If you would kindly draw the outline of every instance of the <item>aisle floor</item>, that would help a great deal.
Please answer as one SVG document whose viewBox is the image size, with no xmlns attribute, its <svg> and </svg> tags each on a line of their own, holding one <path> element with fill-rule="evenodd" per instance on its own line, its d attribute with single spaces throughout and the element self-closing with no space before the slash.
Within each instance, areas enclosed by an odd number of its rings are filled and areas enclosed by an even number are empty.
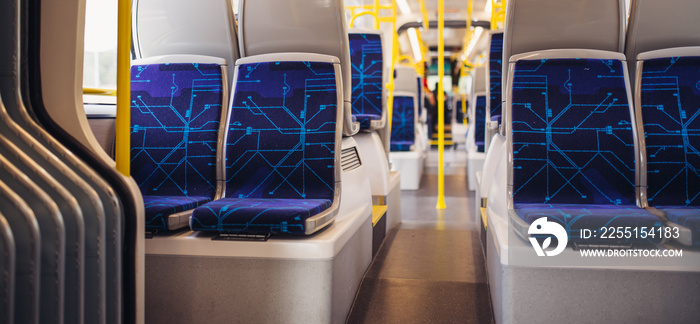
<svg viewBox="0 0 700 324">
<path fill-rule="evenodd" d="M 415 191 L 402 191 L 402 224 L 390 232 L 372 264 L 366 273 L 348 318 L 348 323 L 494 323 L 486 274 L 485 263 L 473 214 L 473 194 L 467 190 L 466 153 L 459 150 L 446 151 L 445 156 L 445 186 L 447 210 L 436 211 L 437 195 L 437 151 L 433 150 L 429 152 L 420 190 Z"/>
</svg>

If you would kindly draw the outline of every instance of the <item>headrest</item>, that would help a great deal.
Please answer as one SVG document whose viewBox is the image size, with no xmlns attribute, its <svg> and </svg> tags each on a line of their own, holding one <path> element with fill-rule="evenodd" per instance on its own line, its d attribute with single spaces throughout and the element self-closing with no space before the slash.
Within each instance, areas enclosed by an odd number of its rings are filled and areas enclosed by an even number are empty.
<svg viewBox="0 0 700 324">
<path fill-rule="evenodd" d="M 632 67 L 640 53 L 661 49 L 691 46 L 700 46 L 700 34 L 697 29 L 700 25 L 700 1 L 696 0 L 632 0 L 630 11 L 629 26 L 625 51 L 628 63 Z M 630 68 L 630 80 L 634 82 L 635 69 Z"/>
<path fill-rule="evenodd" d="M 589 49 L 622 52 L 624 45 L 626 13 L 625 0 L 508 0 L 507 5 L 503 49 L 503 63 L 508 62 L 512 55 L 541 50 L 554 49 Z M 506 88 L 509 64 L 503 64 L 503 94 L 507 93 Z"/>
<path fill-rule="evenodd" d="M 344 4 L 343 0 L 310 1 L 306 0 L 253 0 L 247 1 L 241 0 L 239 4 L 239 28 L 240 52 L 243 57 L 262 54 L 289 52 L 302 52 L 324 54 L 340 58 L 345 97 L 345 101 L 350 101 L 351 87 L 351 65 L 348 34 Z"/>
<path fill-rule="evenodd" d="M 204 0 L 177 2 L 166 0 L 135 0 L 133 7 L 133 42 L 137 58 L 143 58 L 155 56 L 187 54 L 219 57 L 225 59 L 230 67 L 234 66 L 235 60 L 239 58 L 237 38 L 231 1 L 223 0 Z"/>
<path fill-rule="evenodd" d="M 394 91 L 396 92 L 400 91 L 413 93 L 414 96 L 416 96 L 418 92 L 418 86 L 417 81 L 418 75 L 415 68 L 413 66 L 405 65 L 396 65 L 395 68 L 395 84 Z"/>
<path fill-rule="evenodd" d="M 479 67 L 475 68 L 473 76 L 473 83 L 472 90 L 475 95 L 486 95 L 487 88 L 486 77 L 486 69 L 484 65 Z"/>
</svg>

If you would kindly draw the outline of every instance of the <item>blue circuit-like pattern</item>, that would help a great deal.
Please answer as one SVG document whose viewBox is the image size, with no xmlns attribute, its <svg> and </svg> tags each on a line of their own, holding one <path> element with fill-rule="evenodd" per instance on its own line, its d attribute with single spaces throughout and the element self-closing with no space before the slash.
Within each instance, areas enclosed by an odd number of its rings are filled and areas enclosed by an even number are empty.
<svg viewBox="0 0 700 324">
<path fill-rule="evenodd" d="M 485 136 L 486 122 L 485 118 L 486 112 L 486 96 L 477 96 L 475 103 L 475 118 L 474 122 L 475 132 L 475 144 L 477 147 L 477 152 L 485 152 Z"/>
<path fill-rule="evenodd" d="M 229 233 L 305 233 L 304 220 L 330 206 L 334 196 L 335 174 L 336 118 L 338 112 L 337 91 L 334 67 L 332 63 L 306 62 L 267 62 L 241 65 L 236 80 L 226 146 L 226 198 L 195 209 L 191 226 L 196 230 L 211 230 Z M 312 200 L 324 201 L 321 208 L 308 208 Z"/>
<path fill-rule="evenodd" d="M 415 141 L 415 107 L 414 98 L 409 96 L 396 96 L 394 98 L 390 147 L 390 151 L 410 151 Z"/>
<path fill-rule="evenodd" d="M 530 222 L 539 217 L 547 216 L 549 220 L 561 223 L 569 232 L 571 241 L 581 241 L 575 230 L 584 228 L 596 230 L 604 226 L 661 226 L 658 218 L 635 205 L 635 154 L 633 128 L 622 63 L 617 60 L 582 59 L 552 59 L 548 60 L 524 60 L 516 62 L 512 97 L 513 159 L 513 196 L 516 212 L 523 219 Z M 653 239 L 629 238 L 626 242 L 658 243 Z M 624 243 L 604 239 L 607 244 Z"/>
<path fill-rule="evenodd" d="M 418 77 L 420 78 L 417 78 L 417 90 L 418 96 L 417 94 L 418 102 L 417 110 L 418 112 L 418 117 L 422 117 L 422 111 L 424 102 L 423 91 L 424 91 L 422 82 L 422 78 Z"/>
<path fill-rule="evenodd" d="M 463 100 L 459 100 L 455 102 L 455 108 L 454 106 L 456 117 L 455 115 L 456 122 L 460 124 L 464 124 L 464 121 L 465 115 L 462 109 L 463 104 Z M 467 100 L 466 105 L 468 108 L 469 103 Z"/>
<path fill-rule="evenodd" d="M 131 172 L 145 197 L 151 197 L 146 207 L 146 219 L 148 228 L 165 228 L 167 214 L 163 211 L 177 212 L 193 208 L 199 204 L 183 203 L 178 197 L 204 197 L 210 200 L 214 196 L 216 188 L 216 149 L 222 105 L 222 82 L 221 67 L 217 64 L 179 64 L 134 65 L 131 70 Z M 165 209 L 159 207 L 170 206 Z"/>
<path fill-rule="evenodd" d="M 381 36 L 376 34 L 356 33 L 349 34 L 352 69 L 352 105 L 353 115 L 356 115 L 362 129 L 369 128 L 371 120 L 376 120 L 381 119 L 383 106 L 382 101 L 383 77 L 383 54 Z"/>
<path fill-rule="evenodd" d="M 647 157 L 647 170 L 648 200 L 650 204 L 663 210 L 672 222 L 688 227 L 693 231 L 693 239 L 696 244 L 700 243 L 700 98 L 700 57 L 670 57 L 646 60 L 643 66 L 641 94 L 641 105 Z"/>
<path fill-rule="evenodd" d="M 529 203 L 556 203 L 630 205 L 635 204 L 635 162 L 633 133 L 625 83 L 621 62 L 616 60 L 572 59 L 552 59 L 548 60 L 521 60 L 516 63 L 512 97 L 513 161 L 514 201 Z"/>
<path fill-rule="evenodd" d="M 490 95 L 489 99 L 490 113 L 490 117 L 500 116 L 502 112 L 502 67 L 503 45 L 503 33 L 492 33 L 491 37 L 489 55 L 489 83 Z"/>
</svg>

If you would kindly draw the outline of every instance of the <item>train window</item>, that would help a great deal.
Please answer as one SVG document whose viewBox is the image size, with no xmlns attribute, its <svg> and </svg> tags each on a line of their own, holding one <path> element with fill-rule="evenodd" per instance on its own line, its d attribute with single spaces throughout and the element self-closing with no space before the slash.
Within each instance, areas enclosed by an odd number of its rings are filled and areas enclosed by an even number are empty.
<svg viewBox="0 0 700 324">
<path fill-rule="evenodd" d="M 83 84 L 84 88 L 111 89 L 116 89 L 116 81 L 117 31 L 117 0 L 86 0 L 85 38 Z"/>
</svg>

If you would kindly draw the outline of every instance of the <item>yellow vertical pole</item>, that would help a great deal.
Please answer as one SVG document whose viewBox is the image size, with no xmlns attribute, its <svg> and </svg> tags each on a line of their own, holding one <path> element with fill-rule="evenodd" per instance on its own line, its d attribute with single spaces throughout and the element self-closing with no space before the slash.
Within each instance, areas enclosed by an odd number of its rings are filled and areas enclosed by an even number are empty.
<svg viewBox="0 0 700 324">
<path fill-rule="evenodd" d="M 130 176 L 130 70 L 131 28 L 131 0 L 118 0 L 118 33 L 117 56 L 117 102 L 115 152 L 116 169 L 125 176 Z"/>
<path fill-rule="evenodd" d="M 380 30 L 380 19 L 379 21 L 380 13 L 380 0 L 375 0 L 374 3 L 375 24 L 375 28 L 376 30 Z"/>
<path fill-rule="evenodd" d="M 444 160 L 445 130 L 444 123 L 445 119 L 444 108 L 444 86 L 443 82 L 444 76 L 444 0 L 438 0 L 438 84 L 438 148 L 439 154 L 438 177 L 438 199 L 436 209 L 446 209 L 445 198 L 445 187 Z"/>
<path fill-rule="evenodd" d="M 466 93 L 462 93 L 461 95 L 462 101 L 461 100 L 462 105 L 461 110 L 462 108 L 463 116 L 463 124 L 466 125 L 467 125 L 467 105 L 466 101 L 467 97 L 466 98 Z"/>
<path fill-rule="evenodd" d="M 428 12 L 425 7 L 425 0 L 421 0 L 421 4 L 420 2 L 421 8 L 421 13 L 423 21 L 423 27 L 427 32 L 429 29 L 429 23 Z"/>
<path fill-rule="evenodd" d="M 396 0 L 391 0 L 392 4 L 391 7 L 392 13 L 392 17 L 391 21 L 392 25 L 392 50 L 390 67 L 389 74 L 389 80 L 386 86 L 388 92 L 387 101 L 387 114 L 388 112 L 387 124 L 390 131 L 392 124 L 393 109 L 394 95 L 394 71 L 395 65 L 398 55 L 398 39 L 396 30 L 397 10 Z"/>
</svg>

